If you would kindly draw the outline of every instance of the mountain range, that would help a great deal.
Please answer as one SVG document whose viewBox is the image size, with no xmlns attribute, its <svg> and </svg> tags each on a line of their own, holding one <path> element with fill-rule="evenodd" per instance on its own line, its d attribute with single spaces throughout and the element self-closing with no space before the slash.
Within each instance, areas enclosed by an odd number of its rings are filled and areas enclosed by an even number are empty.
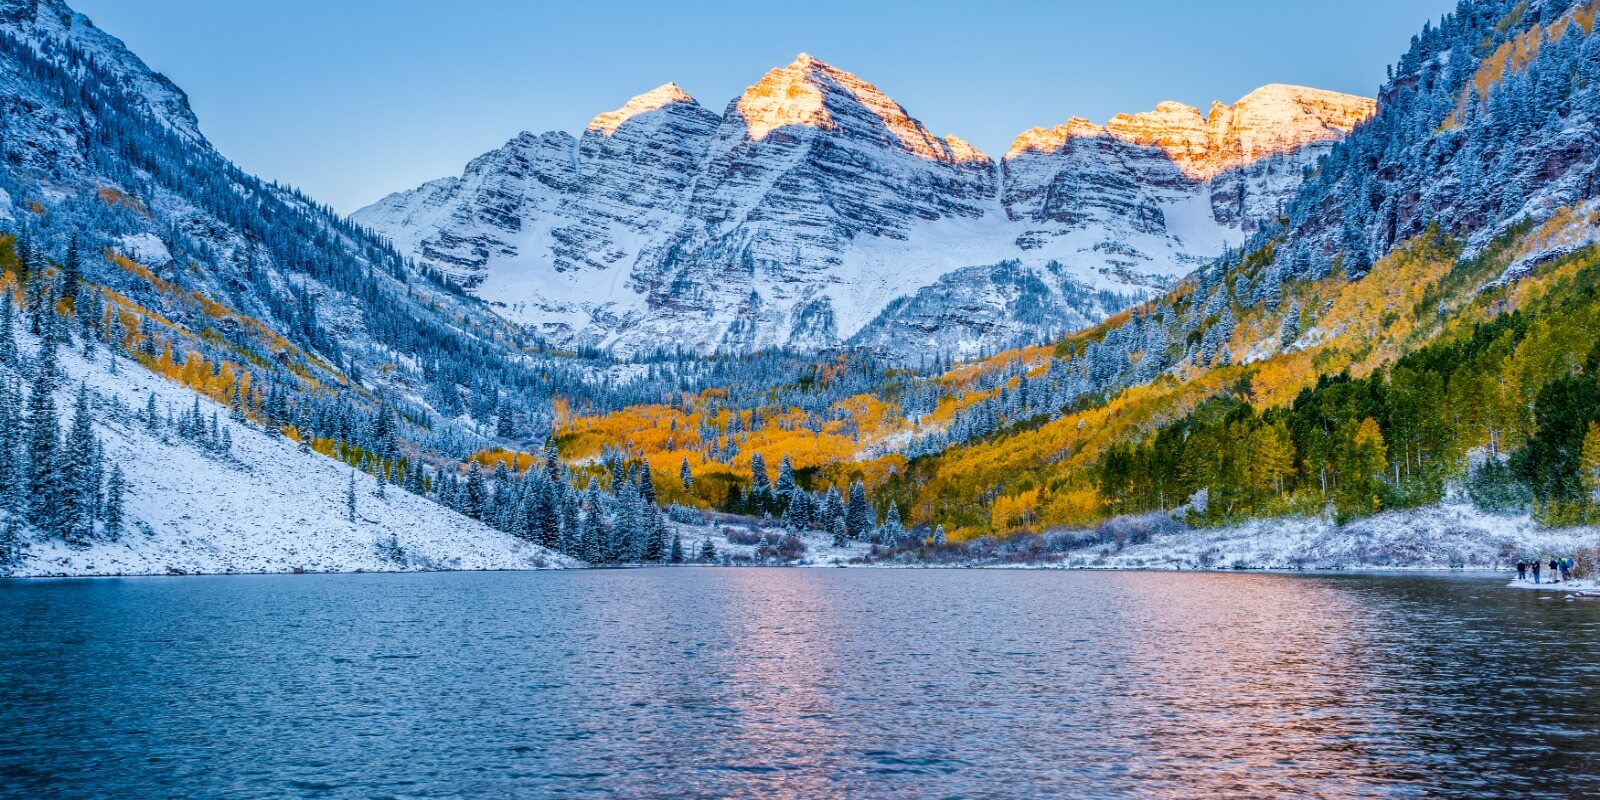
<svg viewBox="0 0 1600 800">
<path fill-rule="evenodd" d="M 936 137 L 870 84 L 807 56 L 766 76 L 718 116 L 669 84 L 594 120 L 582 136 L 525 134 L 451 177 L 344 219 L 300 192 L 250 176 L 207 142 L 182 90 L 61 0 L 0 0 L 0 569 L 32 575 L 146 571 L 512 567 L 662 560 L 668 532 L 733 547 L 700 510 L 773 518 L 815 540 L 874 538 L 891 558 L 946 558 L 998 535 L 1047 533 L 1026 547 L 1108 547 L 1125 535 L 1069 532 L 1128 515 L 1216 526 L 1271 514 L 1316 518 L 1320 525 L 1471 498 L 1475 514 L 1513 515 L 1522 529 L 1600 521 L 1600 331 L 1600 42 L 1596 0 L 1469 0 L 1415 37 L 1372 102 L 1278 85 L 1204 112 L 1170 103 L 1144 114 L 1029 131 L 998 161 L 954 137 Z M 775 531 L 739 553 L 798 551 Z M 948 358 L 1041 341 L 955 364 Z"/>
<path fill-rule="evenodd" d="M 581 136 L 524 133 L 470 163 L 462 174 L 391 195 L 353 214 L 352 220 L 390 239 L 401 252 L 451 278 L 556 344 L 599 347 L 625 355 L 648 353 L 667 340 L 691 352 L 744 352 L 779 347 L 808 352 L 850 343 L 908 357 L 932 354 L 964 355 L 1079 329 L 1161 289 L 1273 218 L 1323 153 L 1374 112 L 1369 98 L 1272 84 L 1207 112 L 1169 101 L 1146 113 L 1118 115 L 1101 127 L 1081 118 L 1024 132 L 998 161 L 956 136 L 937 137 L 876 86 L 804 53 L 791 64 L 768 72 L 717 115 L 673 83 L 658 87 L 591 121 Z"/>
</svg>

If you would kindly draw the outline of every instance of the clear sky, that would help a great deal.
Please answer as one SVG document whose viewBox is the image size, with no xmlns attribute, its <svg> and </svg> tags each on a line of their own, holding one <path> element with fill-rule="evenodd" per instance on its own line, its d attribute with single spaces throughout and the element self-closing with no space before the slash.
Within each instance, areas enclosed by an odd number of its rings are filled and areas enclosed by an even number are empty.
<svg viewBox="0 0 1600 800">
<path fill-rule="evenodd" d="M 589 119 L 656 85 L 674 80 L 716 112 L 767 71 L 806 51 L 879 86 L 938 135 L 957 134 L 997 156 L 1027 127 L 1056 124 L 1075 114 L 1098 122 L 1170 99 L 1204 108 L 1213 100 L 1231 102 L 1261 84 L 1280 82 L 1371 95 L 1422 23 L 1454 7 L 1454 0 L 1343 0 L 1331 4 L 1290 0 L 1222 0 L 877 2 L 866 0 L 684 0 L 680 2 L 469 0 L 68 0 L 188 92 L 203 129 L 220 150 L 250 172 L 297 186 L 345 214 L 392 191 L 460 172 L 466 161 L 525 130 L 581 130 Z"/>
</svg>

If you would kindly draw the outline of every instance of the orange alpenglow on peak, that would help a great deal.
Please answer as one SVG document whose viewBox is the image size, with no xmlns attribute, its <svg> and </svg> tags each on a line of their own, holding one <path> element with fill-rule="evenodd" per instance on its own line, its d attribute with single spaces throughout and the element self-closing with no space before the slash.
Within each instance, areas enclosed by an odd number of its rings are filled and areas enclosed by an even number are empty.
<svg viewBox="0 0 1600 800">
<path fill-rule="evenodd" d="M 630 99 L 625 105 L 618 109 L 598 115 L 587 126 L 588 130 L 602 132 L 609 136 L 613 135 L 620 126 L 638 115 L 657 110 L 673 104 L 681 103 L 695 105 L 696 100 L 675 83 L 668 83 Z"/>
<path fill-rule="evenodd" d="M 1206 180 L 1222 172 L 1265 158 L 1290 152 L 1311 143 L 1342 137 L 1373 115 L 1377 105 L 1372 99 L 1323 90 L 1272 83 L 1255 90 L 1231 106 L 1215 101 L 1207 115 L 1183 103 L 1165 101 L 1149 112 L 1116 115 L 1103 127 L 1075 117 L 1062 126 L 1030 129 L 1017 137 L 1005 158 L 1010 159 L 1029 152 L 1049 153 L 1064 149 L 1071 139 L 1106 136 L 1137 145 L 1162 149 L 1189 178 Z"/>
<path fill-rule="evenodd" d="M 956 137 L 940 139 L 929 132 L 901 106 L 871 83 L 802 52 L 790 65 L 768 71 L 756 84 L 748 88 L 735 105 L 735 110 L 744 120 L 751 141 L 761 141 L 773 131 L 788 126 L 799 126 L 834 131 L 850 126 L 851 121 L 838 116 L 849 116 L 854 107 L 862 110 L 896 138 L 906 152 L 919 157 L 951 164 L 989 162 L 989 158 L 970 144 Z M 830 96 L 838 98 L 837 105 L 829 103 Z"/>
</svg>

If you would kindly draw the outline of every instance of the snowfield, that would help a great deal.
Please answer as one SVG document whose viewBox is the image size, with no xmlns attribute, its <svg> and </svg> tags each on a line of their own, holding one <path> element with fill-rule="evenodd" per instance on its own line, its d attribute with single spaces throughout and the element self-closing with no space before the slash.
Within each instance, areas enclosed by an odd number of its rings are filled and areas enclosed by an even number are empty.
<svg viewBox="0 0 1600 800">
<path fill-rule="evenodd" d="M 164 433 L 151 434 L 141 423 L 116 421 L 102 405 L 95 415 L 108 458 L 121 464 L 127 478 L 125 531 L 119 542 L 99 542 L 83 550 L 58 541 L 32 541 L 15 576 L 157 575 L 162 574 L 534 569 L 577 566 L 571 559 L 498 531 L 390 485 L 382 498 L 374 497 L 375 479 L 358 473 L 356 522 L 346 520 L 346 494 L 352 470 L 337 461 L 301 449 L 293 440 L 270 437 L 253 425 L 226 422 L 234 443 L 230 456 L 216 456 Z M 107 372 L 108 355 L 102 347 L 92 363 L 62 347 L 59 361 L 67 379 L 57 393 L 57 404 L 68 416 L 80 381 L 105 400 L 115 398 L 130 408 L 141 408 L 153 392 L 159 408 L 189 409 L 196 395 L 122 358 L 116 376 Z M 227 409 L 202 398 L 201 410 L 227 418 Z M 38 343 L 25 335 L 19 344 L 29 353 Z M 399 549 L 387 547 L 391 537 Z"/>
<path fill-rule="evenodd" d="M 1320 519 L 1293 518 L 1260 520 L 1238 526 L 1157 533 L 1148 541 L 1117 549 L 1114 544 L 1070 554 L 1059 566 L 1086 568 L 1199 569 L 1426 569 L 1511 569 L 1518 558 L 1562 556 L 1600 546 L 1600 528 L 1578 528 L 1554 530 L 1540 526 L 1527 516 L 1511 517 L 1486 514 L 1467 504 L 1446 503 L 1417 509 L 1384 513 L 1342 526 Z"/>
</svg>

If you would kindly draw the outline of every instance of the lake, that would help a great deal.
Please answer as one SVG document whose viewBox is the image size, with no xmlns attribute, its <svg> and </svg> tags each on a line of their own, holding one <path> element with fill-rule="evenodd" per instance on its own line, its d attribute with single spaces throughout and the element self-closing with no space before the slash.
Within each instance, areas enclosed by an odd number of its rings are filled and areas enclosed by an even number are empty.
<svg viewBox="0 0 1600 800">
<path fill-rule="evenodd" d="M 1565 602 L 1550 593 L 1504 590 L 1504 577 L 1138 573 L 948 570 L 649 569 L 530 573 L 378 574 L 23 581 L 0 581 L 0 797 L 1009 797 L 1600 796 L 1600 602 Z"/>
</svg>

